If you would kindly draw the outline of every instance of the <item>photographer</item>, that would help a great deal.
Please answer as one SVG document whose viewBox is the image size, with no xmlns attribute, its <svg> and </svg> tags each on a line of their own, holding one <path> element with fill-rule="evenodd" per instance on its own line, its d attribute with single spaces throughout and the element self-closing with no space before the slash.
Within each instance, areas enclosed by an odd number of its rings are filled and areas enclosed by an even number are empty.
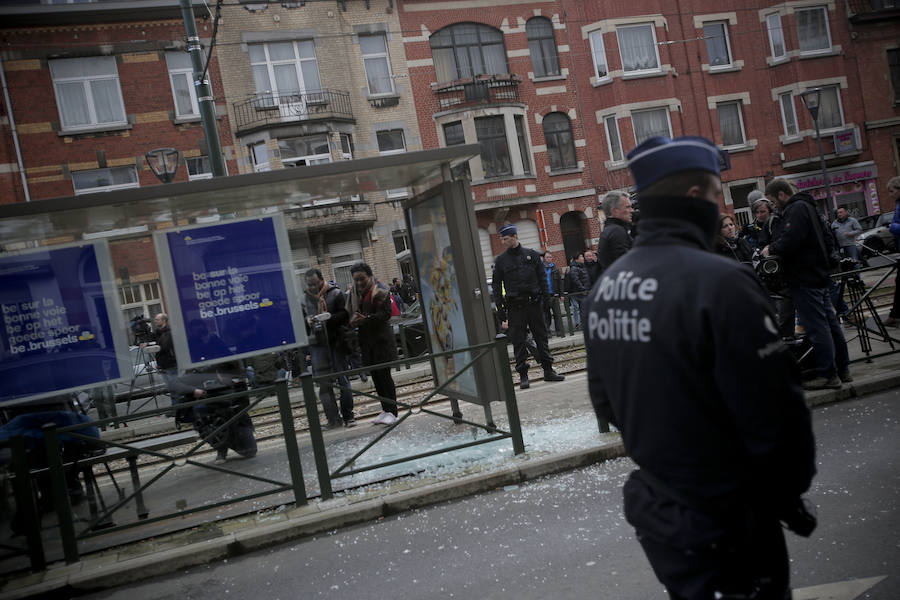
<svg viewBox="0 0 900 600">
<path fill-rule="evenodd" d="M 763 258 L 774 254 L 780 258 L 783 277 L 789 288 L 799 319 L 814 350 L 819 376 L 803 384 L 805 389 L 839 389 L 843 382 L 853 381 L 849 370 L 849 357 L 845 339 L 830 297 L 830 257 L 834 251 L 834 240 L 817 210 L 813 197 L 805 192 L 795 193 L 790 183 L 783 179 L 774 179 L 766 186 L 765 195 L 778 206 L 783 215 L 771 244 L 762 250 Z"/>
<path fill-rule="evenodd" d="M 156 354 L 156 364 L 171 394 L 171 383 L 177 376 L 177 365 L 169 321 L 168 315 L 164 313 L 159 313 L 154 317 L 156 343 L 159 347 L 159 351 Z M 175 403 L 175 398 L 172 398 L 172 402 Z"/>
</svg>

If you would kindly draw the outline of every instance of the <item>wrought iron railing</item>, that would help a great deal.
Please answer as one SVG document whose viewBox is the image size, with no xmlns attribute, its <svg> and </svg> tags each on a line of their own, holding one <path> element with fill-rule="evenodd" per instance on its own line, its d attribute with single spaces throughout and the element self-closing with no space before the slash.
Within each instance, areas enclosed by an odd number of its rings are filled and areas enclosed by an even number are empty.
<svg viewBox="0 0 900 600">
<path fill-rule="evenodd" d="M 900 18 L 900 0 L 847 0 L 847 12 L 851 22 L 859 22 L 881 20 L 887 18 Z"/>
<path fill-rule="evenodd" d="M 287 93 L 269 92 L 255 93 L 250 98 L 233 103 L 236 125 L 236 129 L 240 132 L 303 120 L 340 118 L 353 120 L 353 115 L 349 92 L 326 89 L 324 90 L 291 92 Z"/>
<path fill-rule="evenodd" d="M 467 79 L 441 84 L 433 84 L 432 89 L 438 98 L 441 109 L 447 109 L 459 106 L 505 103 L 520 103 L 519 90 L 520 77 L 513 74 L 503 74 L 501 75 L 482 75 Z"/>
</svg>

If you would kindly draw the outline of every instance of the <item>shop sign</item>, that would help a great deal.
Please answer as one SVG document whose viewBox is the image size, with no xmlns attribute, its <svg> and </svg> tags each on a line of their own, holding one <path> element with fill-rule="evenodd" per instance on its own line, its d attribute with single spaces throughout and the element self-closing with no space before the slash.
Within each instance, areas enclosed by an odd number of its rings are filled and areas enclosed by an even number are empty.
<svg viewBox="0 0 900 600">
<path fill-rule="evenodd" d="M 833 186 L 848 183 L 873 179 L 877 177 L 877 167 L 873 164 L 852 166 L 842 169 L 828 171 L 829 184 Z M 825 186 L 825 181 L 821 173 L 805 175 L 785 178 L 795 183 L 793 184 L 801 191 Z"/>
<path fill-rule="evenodd" d="M 854 128 L 836 132 L 833 135 L 835 153 L 839 154 L 847 152 L 855 152 L 859 150 L 859 146 L 857 138 L 857 130 Z"/>
</svg>

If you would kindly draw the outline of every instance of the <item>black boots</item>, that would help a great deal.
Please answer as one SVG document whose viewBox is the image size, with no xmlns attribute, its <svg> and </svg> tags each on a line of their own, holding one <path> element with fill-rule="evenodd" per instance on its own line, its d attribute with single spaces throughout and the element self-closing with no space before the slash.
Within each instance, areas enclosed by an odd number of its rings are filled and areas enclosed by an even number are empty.
<svg viewBox="0 0 900 600">
<path fill-rule="evenodd" d="M 525 373 L 520 373 L 520 389 L 525 390 L 530 388 L 530 383 L 527 372 L 523 372 Z"/>
<path fill-rule="evenodd" d="M 544 382 L 557 382 L 562 381 L 566 378 L 558 373 L 551 368 L 544 368 Z"/>
</svg>

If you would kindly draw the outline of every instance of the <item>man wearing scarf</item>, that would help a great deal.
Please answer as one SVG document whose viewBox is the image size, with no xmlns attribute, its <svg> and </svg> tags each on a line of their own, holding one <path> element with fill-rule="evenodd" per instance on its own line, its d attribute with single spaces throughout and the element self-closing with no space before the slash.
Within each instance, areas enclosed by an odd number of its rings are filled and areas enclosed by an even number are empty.
<svg viewBox="0 0 900 600">
<path fill-rule="evenodd" d="M 350 268 L 353 281 L 350 292 L 350 326 L 358 328 L 358 336 L 363 364 L 368 366 L 397 360 L 397 349 L 393 331 L 389 321 L 392 311 L 392 305 L 389 290 L 377 286 L 371 267 L 365 263 L 356 263 Z M 378 395 L 381 399 L 382 412 L 372 423 L 392 426 L 397 421 L 396 388 L 389 368 L 372 369 L 370 373 Z"/>
<path fill-rule="evenodd" d="M 809 535 L 816 522 L 801 499 L 815 473 L 814 444 L 810 414 L 803 397 L 798 366 L 781 341 L 767 294 L 749 269 L 710 251 L 718 228 L 718 209 L 722 191 L 717 147 L 701 137 L 653 137 L 628 153 L 643 216 L 633 248 L 605 271 L 585 301 L 583 319 L 590 396 L 602 431 L 611 423 L 620 430 L 626 450 L 638 466 L 624 486 L 624 511 L 656 574 L 673 599 L 752 598 L 785 600 L 790 598 L 788 556 L 780 520 L 800 535 Z M 766 376 L 746 378 L 748 372 Z"/>
</svg>

